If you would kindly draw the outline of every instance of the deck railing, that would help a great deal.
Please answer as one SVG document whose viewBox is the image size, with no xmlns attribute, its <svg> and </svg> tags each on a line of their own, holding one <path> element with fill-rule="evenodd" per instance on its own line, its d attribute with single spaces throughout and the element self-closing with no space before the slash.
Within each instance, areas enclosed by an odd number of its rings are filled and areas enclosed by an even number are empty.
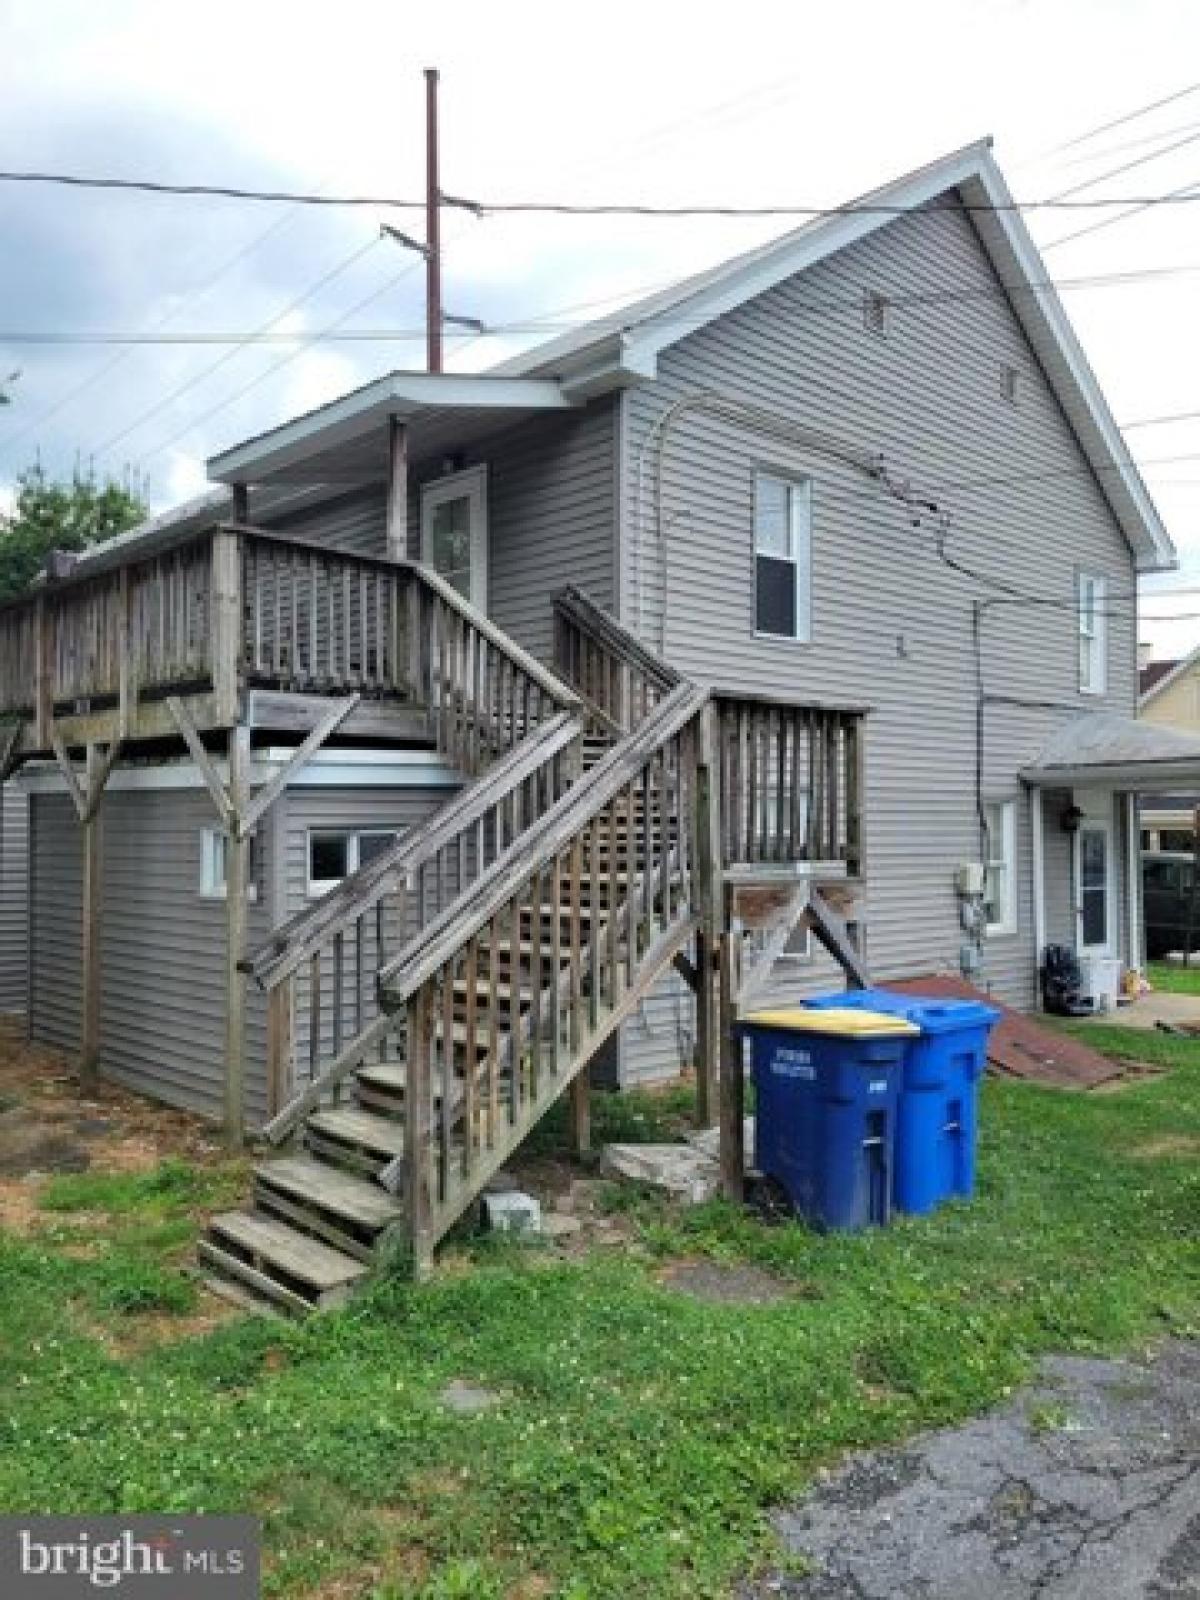
<svg viewBox="0 0 1200 1600">
<path fill-rule="evenodd" d="M 427 710 L 438 747 L 451 763 L 474 777 L 551 716 L 579 707 L 578 697 L 435 574 L 420 565 L 364 555 L 248 527 L 224 525 L 168 538 L 150 554 L 111 550 L 82 561 L 77 571 L 0 607 L 0 716 L 36 722 L 36 747 L 44 749 L 54 718 L 115 712 L 98 738 L 139 735 L 139 706 L 183 693 L 210 700 L 191 709 L 198 728 L 228 727 L 238 720 L 241 692 L 253 687 L 336 696 L 352 694 L 405 699 Z"/>
<path fill-rule="evenodd" d="M 555 596 L 555 659 L 561 674 L 584 696 L 593 725 L 599 730 L 620 733 L 634 731 L 672 690 L 685 680 L 683 675 L 653 653 L 630 631 L 572 586 Z"/>
<path fill-rule="evenodd" d="M 716 707 L 722 853 L 725 866 L 800 863 L 842 864 L 851 877 L 861 874 L 863 860 L 864 741 L 861 733 L 865 709 L 789 703 L 782 698 L 730 690 L 713 693 Z"/>
</svg>

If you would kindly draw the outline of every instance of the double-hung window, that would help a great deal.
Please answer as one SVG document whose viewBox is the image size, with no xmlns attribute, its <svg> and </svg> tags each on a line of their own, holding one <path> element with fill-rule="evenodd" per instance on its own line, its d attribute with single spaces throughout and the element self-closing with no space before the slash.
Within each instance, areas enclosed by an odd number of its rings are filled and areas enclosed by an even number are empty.
<svg viewBox="0 0 1200 1600">
<path fill-rule="evenodd" d="M 1107 645 L 1105 608 L 1106 584 L 1104 578 L 1081 572 L 1077 578 L 1078 681 L 1080 693 L 1100 695 L 1106 692 L 1106 667 Z"/>
<path fill-rule="evenodd" d="M 307 891 L 310 897 L 319 897 L 337 886 L 343 879 L 371 862 L 392 844 L 396 836 L 394 832 L 378 830 L 312 830 L 308 836 L 308 874 Z"/>
<path fill-rule="evenodd" d="M 760 635 L 808 642 L 811 632 L 811 485 L 808 479 L 791 479 L 761 472 L 755 479 L 754 540 L 755 570 L 755 631 Z"/>
<path fill-rule="evenodd" d="M 1016 806 L 1013 800 L 985 805 L 986 841 L 984 908 L 987 934 L 991 936 L 1015 933 L 1017 929 L 1016 900 Z"/>
</svg>

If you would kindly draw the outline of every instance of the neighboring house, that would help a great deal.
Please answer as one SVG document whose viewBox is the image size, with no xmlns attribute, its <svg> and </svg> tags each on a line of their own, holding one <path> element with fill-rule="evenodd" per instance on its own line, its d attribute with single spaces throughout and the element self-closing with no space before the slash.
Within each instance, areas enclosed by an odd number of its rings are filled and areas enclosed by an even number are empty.
<svg viewBox="0 0 1200 1600">
<path fill-rule="evenodd" d="M 1200 740 L 1138 735 L 1134 597 L 1138 574 L 1172 568 L 1174 551 L 986 143 L 975 144 L 890 184 L 853 206 L 481 375 L 397 373 L 226 451 L 209 462 L 214 493 L 84 557 L 78 581 L 157 560 L 160 582 L 215 522 L 230 518 L 340 552 L 426 562 L 524 652 L 555 661 L 555 593 L 573 584 L 680 675 L 739 693 L 765 691 L 799 706 L 865 707 L 866 955 L 880 979 L 965 967 L 1003 1001 L 1033 1007 L 1041 948 L 1054 941 L 1139 964 L 1137 794 L 1164 773 L 1200 772 Z M 108 1069 L 141 1089 L 216 1115 L 221 1103 L 226 970 L 220 896 L 225 849 L 203 764 L 177 744 L 116 773 L 100 814 L 110 850 L 98 1053 Z M 360 707 L 325 754 L 290 783 L 256 836 L 246 943 L 252 949 L 371 853 L 370 841 L 427 817 L 464 772 L 395 719 L 369 725 Z M 80 1037 L 80 826 L 44 743 L 18 780 L 32 802 L 31 1031 L 66 1047 Z M 285 771 L 282 695 L 252 688 L 295 672 L 308 605 L 297 568 L 265 546 L 256 556 L 244 713 L 255 729 L 250 793 Z M 616 1070 L 622 1083 L 674 1074 L 692 1055 L 696 1022 L 691 990 L 670 970 L 623 1017 Z M 291 1026 L 252 990 L 247 1018 L 250 1117 L 260 1121 L 295 1085 L 271 1083 L 269 1034 Z M 365 684 L 391 645 L 359 646 L 385 610 L 367 567 L 346 567 L 344 595 L 359 621 L 344 620 L 345 658 Z M 831 962 L 791 939 L 764 993 L 796 996 L 841 980 Z M 985 934 L 978 949 L 968 927 L 973 864 L 982 864 Z M 788 792 L 789 806 L 848 805 L 810 779 Z M 764 853 L 787 854 L 780 819 L 760 813 Z M 331 598 L 328 624 L 313 601 L 312 648 L 336 632 Z M 178 605 L 189 650 L 197 648 L 183 576 Z M 145 713 L 161 742 L 176 731 L 164 712 Z"/>
<path fill-rule="evenodd" d="M 14 784 L 0 786 L 0 1013 L 24 1013 L 27 1005 L 28 969 L 28 802 L 26 794 Z"/>
<path fill-rule="evenodd" d="M 1200 735 L 1200 646 L 1181 660 L 1147 661 L 1140 668 L 1139 718 L 1148 723 L 1191 736 Z M 1142 847 L 1151 850 L 1193 850 L 1195 840 L 1195 816 L 1200 797 L 1199 792 L 1148 794 L 1140 798 Z"/>
</svg>

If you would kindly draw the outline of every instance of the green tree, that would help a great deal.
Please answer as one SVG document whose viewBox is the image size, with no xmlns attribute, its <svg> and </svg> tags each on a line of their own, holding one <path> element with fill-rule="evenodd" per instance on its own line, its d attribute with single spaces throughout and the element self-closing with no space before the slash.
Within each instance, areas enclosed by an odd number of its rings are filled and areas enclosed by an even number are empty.
<svg viewBox="0 0 1200 1600">
<path fill-rule="evenodd" d="M 76 471 L 69 480 L 59 481 L 49 478 L 39 466 L 19 476 L 15 508 L 10 515 L 0 517 L 0 599 L 27 590 L 53 549 L 76 551 L 131 528 L 147 516 L 147 506 L 128 486 L 112 481 L 99 482 Z"/>
</svg>

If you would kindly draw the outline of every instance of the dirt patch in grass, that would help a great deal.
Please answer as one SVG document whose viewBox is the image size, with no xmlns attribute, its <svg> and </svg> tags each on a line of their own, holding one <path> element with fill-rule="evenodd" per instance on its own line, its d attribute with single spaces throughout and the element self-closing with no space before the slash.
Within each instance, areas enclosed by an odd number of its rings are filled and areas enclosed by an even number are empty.
<svg viewBox="0 0 1200 1600">
<path fill-rule="evenodd" d="M 206 1291 L 201 1291 L 195 1310 L 180 1313 L 154 1312 L 128 1315 L 120 1320 L 103 1321 L 80 1312 L 76 1317 L 82 1330 L 102 1344 L 109 1354 L 119 1358 L 132 1357 L 185 1340 L 202 1337 L 242 1314 L 234 1304 Z"/>
<path fill-rule="evenodd" d="M 73 1065 L 66 1056 L 26 1040 L 18 1020 L 0 1017 L 0 1228 L 25 1235 L 32 1231 L 38 1211 L 37 1198 L 45 1179 L 55 1174 L 88 1172 L 114 1173 L 151 1171 L 169 1157 L 210 1164 L 222 1151 L 215 1130 L 199 1118 L 154 1104 L 104 1080 L 83 1089 Z"/>
<path fill-rule="evenodd" d="M 751 1263 L 724 1263 L 701 1259 L 676 1262 L 659 1273 L 659 1281 L 668 1287 L 702 1301 L 721 1304 L 768 1304 L 796 1297 L 795 1286 Z"/>
<path fill-rule="evenodd" d="M 1129 1153 L 1137 1159 L 1153 1160 L 1192 1156 L 1200 1156 L 1200 1138 L 1186 1135 L 1165 1135 L 1159 1138 L 1142 1142 L 1132 1147 Z"/>
</svg>

